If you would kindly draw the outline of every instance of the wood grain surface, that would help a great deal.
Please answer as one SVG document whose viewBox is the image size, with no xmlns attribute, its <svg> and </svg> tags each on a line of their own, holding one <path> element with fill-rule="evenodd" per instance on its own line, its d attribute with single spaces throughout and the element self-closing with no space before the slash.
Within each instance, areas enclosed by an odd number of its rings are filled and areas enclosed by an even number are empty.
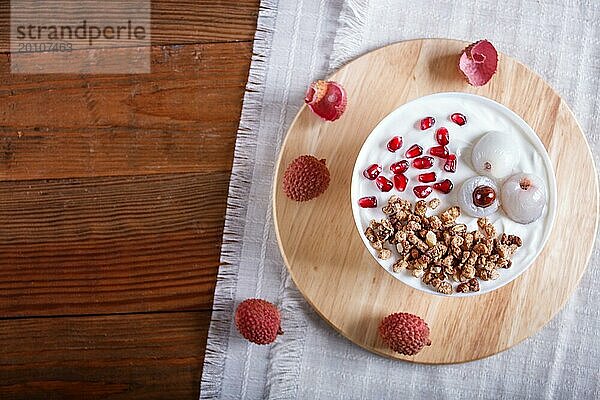
<svg viewBox="0 0 600 400">
<path fill-rule="evenodd" d="M 135 75 L 11 74 L 8 47 L 9 2 L 0 2 L 0 244 L 0 399 L 197 399 L 219 256 L 233 150 L 250 60 L 259 1 L 185 0 L 153 0 L 152 9 L 151 73 Z M 118 49 L 100 49 L 117 60 L 122 52 Z M 83 60 L 90 55 L 82 50 L 73 53 Z M 50 53 L 41 62 L 52 62 Z"/>
<path fill-rule="evenodd" d="M 254 36 L 259 2 L 255 0 L 151 0 L 151 41 L 153 45 L 166 45 L 246 41 L 251 42 Z M 0 1 L 0 53 L 9 51 L 10 13 L 10 1 Z M 106 13 L 110 15 L 114 8 L 109 2 L 105 2 Z"/>
<path fill-rule="evenodd" d="M 232 153 L 240 108 L 240 97 L 244 90 L 252 42 L 221 44 L 199 44 L 170 47 L 156 46 L 152 47 L 152 73 L 135 75 L 14 75 L 10 73 L 9 54 L 0 55 L 0 119 L 0 180 L 157 174 L 180 172 L 198 172 L 227 171 L 232 161 Z M 115 53 L 120 49 L 105 49 L 105 53 Z M 78 52 L 76 56 L 86 58 L 85 52 Z"/>
<path fill-rule="evenodd" d="M 2 351 L 0 399 L 87 399 L 197 399 L 199 381 L 210 316 L 210 311 L 179 313 L 156 313 L 121 315 L 49 318 L 34 318 L 5 320 L 0 323 L 0 347 Z"/>
<path fill-rule="evenodd" d="M 210 309 L 219 259 L 219 252 L 228 177 L 226 172 L 196 173 L 33 181 L 0 182 L 0 217 L 4 222 L 0 228 L 0 253 L 2 257 L 0 275 L 0 291 L 3 295 L 1 304 L 3 316 L 52 315 L 196 309 Z"/>
<path fill-rule="evenodd" d="M 348 108 L 340 120 L 334 123 L 323 123 L 304 106 L 290 128 L 279 159 L 274 190 L 275 220 L 279 243 L 286 263 L 297 286 L 316 311 L 337 330 L 356 344 L 379 354 L 420 363 L 457 363 L 489 356 L 513 346 L 541 329 L 562 307 L 577 285 L 587 265 L 598 225 L 598 190 L 597 175 L 589 148 L 573 115 L 565 103 L 540 77 L 513 59 L 501 54 L 497 73 L 488 85 L 478 88 L 467 86 L 456 67 L 458 55 L 467 43 L 433 39 L 403 42 L 374 51 L 352 62 L 333 75 L 332 79 L 341 83 L 348 91 Z M 547 149 L 555 169 L 558 188 L 558 210 L 555 225 L 547 245 L 532 266 L 516 280 L 493 292 L 474 297 L 458 298 L 439 296 L 416 290 L 395 279 L 378 265 L 364 246 L 355 227 L 350 204 L 350 183 L 355 159 L 366 137 L 383 117 L 407 101 L 429 94 L 443 91 L 463 91 L 491 98 L 507 106 L 518 114 L 537 132 Z M 312 154 L 326 159 L 332 176 L 331 185 L 324 195 L 309 203 L 297 203 L 288 199 L 281 189 L 281 178 L 286 165 L 299 154 Z M 411 357 L 395 354 L 382 343 L 377 334 L 378 323 L 388 314 L 401 311 L 417 314 L 425 319 L 431 328 L 432 345 Z"/>
</svg>

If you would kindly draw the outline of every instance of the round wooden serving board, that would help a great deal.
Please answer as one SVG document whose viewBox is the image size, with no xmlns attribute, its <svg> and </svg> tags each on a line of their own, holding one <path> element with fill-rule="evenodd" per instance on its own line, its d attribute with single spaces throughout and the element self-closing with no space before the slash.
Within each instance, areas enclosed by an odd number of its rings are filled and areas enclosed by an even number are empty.
<svg viewBox="0 0 600 400">
<path fill-rule="evenodd" d="M 284 260 L 296 285 L 316 311 L 339 332 L 353 342 L 375 353 L 421 363 L 458 363 L 489 356 L 509 348 L 536 332 L 560 310 L 576 287 L 586 267 L 596 234 L 598 219 L 598 192 L 597 175 L 589 148 L 578 124 L 569 108 L 556 92 L 537 75 L 520 63 L 501 54 L 498 72 L 486 86 L 479 88 L 468 86 L 457 69 L 458 55 L 467 43 L 448 40 L 415 40 L 396 44 L 371 52 L 346 65 L 331 77 L 347 89 L 349 102 L 345 114 L 335 123 L 322 122 L 306 106 L 301 109 L 289 130 L 282 149 L 275 176 L 274 195 L 275 226 Z M 413 289 L 397 280 L 379 266 L 363 245 L 352 216 L 350 200 L 351 175 L 356 157 L 365 139 L 378 122 L 390 112 L 408 101 L 428 94 L 446 91 L 461 91 L 485 96 L 505 105 L 523 118 L 537 133 L 546 147 L 554 165 L 558 187 L 558 211 L 553 231 L 545 248 L 532 266 L 514 281 L 491 293 L 465 298 L 437 296 Z M 331 173 L 331 185 L 324 195 L 310 202 L 300 203 L 289 200 L 280 188 L 284 168 L 300 154 L 312 154 L 326 159 Z M 411 357 L 399 355 L 388 350 L 378 337 L 377 328 L 381 319 L 392 312 L 413 312 L 426 320 L 431 330 L 432 345 Z"/>
</svg>

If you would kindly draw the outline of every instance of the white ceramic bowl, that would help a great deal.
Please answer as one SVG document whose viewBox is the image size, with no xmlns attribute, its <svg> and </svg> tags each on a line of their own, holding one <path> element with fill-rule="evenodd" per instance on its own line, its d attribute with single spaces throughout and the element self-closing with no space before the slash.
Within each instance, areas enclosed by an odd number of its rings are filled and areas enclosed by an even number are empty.
<svg viewBox="0 0 600 400">
<path fill-rule="evenodd" d="M 519 248 L 513 257 L 513 266 L 508 269 L 500 269 L 500 278 L 489 281 L 480 281 L 480 291 L 473 293 L 453 293 L 452 296 L 472 296 L 490 292 L 514 280 L 528 268 L 542 250 L 550 234 L 556 213 L 556 181 L 551 161 L 540 139 L 528 124 L 516 114 L 504 106 L 485 97 L 463 93 L 448 92 L 430 95 L 416 99 L 401 106 L 385 117 L 372 131 L 361 148 L 354 167 L 351 188 L 351 199 L 354 219 L 364 244 L 382 268 L 404 283 L 416 289 L 439 295 L 431 286 L 423 284 L 421 279 L 413 277 L 409 271 L 393 272 L 392 266 L 399 256 L 393 246 L 387 244 L 393 255 L 389 260 L 380 260 L 363 233 L 372 219 L 381 219 L 385 217 L 381 209 L 393 193 L 414 203 L 417 199 L 412 190 L 419 173 L 428 172 L 411 167 L 406 174 L 410 180 L 406 192 L 400 193 L 395 189 L 383 194 L 374 183 L 363 176 L 364 169 L 376 162 L 383 166 L 382 174 L 391 179 L 393 175 L 389 169 L 391 163 L 404 159 L 404 152 L 414 143 L 421 145 L 426 156 L 428 148 L 436 145 L 435 130 L 442 126 L 448 128 L 450 135 L 449 150 L 457 155 L 458 168 L 455 174 L 442 171 L 443 161 L 435 157 L 435 164 L 431 171 L 436 171 L 438 180 L 449 178 L 454 184 L 453 192 L 446 195 L 434 191 L 426 200 L 437 197 L 442 201 L 435 214 L 457 203 L 457 193 L 464 180 L 477 175 L 471 164 L 471 149 L 480 137 L 492 129 L 506 132 L 520 149 L 520 159 L 514 166 L 513 173 L 521 172 L 532 173 L 540 176 L 546 185 L 547 204 L 541 218 L 528 225 L 522 225 L 510 220 L 501 208 L 489 217 L 499 233 L 515 234 L 523 238 L 523 247 Z M 402 148 L 394 153 L 387 151 L 386 145 L 390 138 L 397 135 L 402 136 L 404 141 Z M 367 196 L 376 196 L 379 207 L 372 209 L 358 207 L 358 199 Z M 418 121 L 427 116 L 433 116 L 436 120 L 434 127 L 422 132 L 418 127 Z M 458 126 L 450 120 L 450 114 L 460 112 L 468 118 L 465 126 Z M 467 224 L 469 230 L 477 230 L 476 219 L 463 214 L 457 222 Z M 502 179 L 496 182 L 501 187 Z"/>
</svg>

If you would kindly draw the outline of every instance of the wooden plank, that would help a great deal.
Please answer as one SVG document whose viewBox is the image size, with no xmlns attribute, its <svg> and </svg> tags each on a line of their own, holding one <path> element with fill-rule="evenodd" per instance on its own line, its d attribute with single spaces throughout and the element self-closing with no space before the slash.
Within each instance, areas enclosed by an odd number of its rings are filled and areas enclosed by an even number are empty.
<svg viewBox="0 0 600 400">
<path fill-rule="evenodd" d="M 152 5 L 152 73 L 143 75 L 10 75 L 9 54 L 0 54 L 0 350 L 0 399 L 184 399 L 197 398 L 217 268 L 230 165 L 249 63 L 259 1 L 197 0 L 153 0 Z M 8 50 L 8 2 L 0 2 L 0 53 Z M 119 61 L 120 49 L 103 50 Z M 178 312 L 138 314 L 159 310 Z M 129 313 L 103 316 L 96 314 Z"/>
<path fill-rule="evenodd" d="M 0 317 L 43 315 L 112 313 L 169 310 L 210 309 L 218 265 L 223 221 L 228 185 L 228 172 L 202 174 L 160 175 L 128 177 L 75 179 L 48 181 L 0 182 Z"/>
<path fill-rule="evenodd" d="M 151 26 L 152 44 L 157 45 L 221 42 L 236 41 L 252 41 L 254 36 L 259 0 L 241 0 L 237 1 L 221 0 L 180 0 L 176 1 L 162 0 L 152 0 L 152 21 Z M 9 48 L 10 10 L 10 2 L 3 0 L 0 4 L 0 52 L 7 52 Z M 106 2 L 107 13 L 110 13 L 111 7 L 110 2 Z"/>
<path fill-rule="evenodd" d="M 169 172 L 229 170 L 251 53 L 251 43 L 218 44 L 154 47 L 152 51 L 152 73 L 136 75 L 10 75 L 8 55 L 0 55 L 0 179 L 7 180 L 164 173 Z M 118 52 L 118 48 L 105 51 Z"/>
<path fill-rule="evenodd" d="M 260 0 L 238 0 L 234 1 L 228 0 L 179 0 L 175 2 L 167 0 L 154 1 L 152 3 L 152 44 L 191 43 L 225 41 L 253 41 Z"/>
<path fill-rule="evenodd" d="M 0 321 L 0 398 L 5 399 L 131 399 L 137 398 L 152 399 L 189 399 L 198 398 L 199 383 L 210 316 L 208 312 L 186 312 L 182 313 L 169 313 L 83 317 L 21 319 Z"/>
</svg>

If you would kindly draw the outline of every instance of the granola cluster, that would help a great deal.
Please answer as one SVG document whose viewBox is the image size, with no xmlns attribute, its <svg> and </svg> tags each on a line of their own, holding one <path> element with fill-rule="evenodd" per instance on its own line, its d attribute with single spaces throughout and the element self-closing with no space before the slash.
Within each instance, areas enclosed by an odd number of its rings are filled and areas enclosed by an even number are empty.
<svg viewBox="0 0 600 400">
<path fill-rule="evenodd" d="M 371 245 L 377 251 L 379 259 L 389 259 L 393 253 L 387 246 L 392 245 L 400 256 L 393 266 L 393 272 L 399 272 L 404 269 L 411 271 L 412 275 L 435 288 L 439 293 L 451 294 L 453 290 L 452 282 L 457 282 L 456 292 L 464 293 L 479 291 L 479 279 L 484 281 L 498 279 L 500 268 L 510 268 L 512 264 L 510 259 L 517 249 L 522 246 L 522 240 L 517 236 L 504 234 L 497 235 L 495 228 L 485 217 L 477 220 L 479 230 L 468 232 L 466 225 L 455 222 L 460 215 L 460 208 L 456 206 L 449 208 L 438 215 L 426 216 L 427 210 L 437 208 L 441 202 L 436 198 L 427 203 L 423 200 L 417 201 L 413 208 L 411 202 L 393 195 L 382 209 L 388 217 L 379 221 L 373 219 L 364 233 Z"/>
</svg>

